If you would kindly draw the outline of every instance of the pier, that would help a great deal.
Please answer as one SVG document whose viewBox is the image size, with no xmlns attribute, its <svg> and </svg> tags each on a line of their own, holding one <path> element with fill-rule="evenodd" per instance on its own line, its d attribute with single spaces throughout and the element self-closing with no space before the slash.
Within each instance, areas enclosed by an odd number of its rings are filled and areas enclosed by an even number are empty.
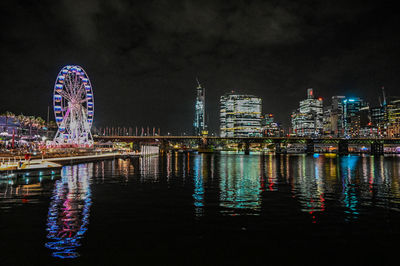
<svg viewBox="0 0 400 266">
<path fill-rule="evenodd" d="M 157 155 L 159 154 L 159 148 L 156 146 L 150 146 L 144 145 L 141 147 L 141 151 L 135 152 L 103 152 L 87 153 L 61 156 L 51 156 L 51 154 L 45 157 L 31 159 L 30 163 L 34 164 L 40 163 L 44 161 L 56 163 L 63 165 L 67 165 L 92 162 L 104 160 L 135 158 L 145 157 Z M 0 161 L 3 164 L 15 164 L 19 162 L 24 162 L 28 161 L 19 156 L 13 156 L 11 157 L 0 157 Z"/>
</svg>

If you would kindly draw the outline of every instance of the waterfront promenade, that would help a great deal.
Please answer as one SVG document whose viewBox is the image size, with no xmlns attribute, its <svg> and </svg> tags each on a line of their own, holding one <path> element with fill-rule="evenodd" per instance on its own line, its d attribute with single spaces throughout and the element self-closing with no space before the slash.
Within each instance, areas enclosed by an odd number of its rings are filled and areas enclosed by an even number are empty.
<svg viewBox="0 0 400 266">
<path fill-rule="evenodd" d="M 124 159 L 136 157 L 143 157 L 155 155 L 158 155 L 158 153 L 142 152 L 96 152 L 98 153 L 66 154 L 61 157 L 59 153 L 57 156 L 46 155 L 48 156 L 41 158 L 35 158 L 30 161 L 33 163 L 39 163 L 44 160 L 46 161 L 58 163 L 62 165 L 67 165 L 79 163 L 83 163 L 94 162 L 104 160 L 117 159 L 121 158 Z M 0 161 L 5 162 L 16 162 L 26 160 L 20 156 L 13 156 L 11 157 L 0 157 Z"/>
</svg>

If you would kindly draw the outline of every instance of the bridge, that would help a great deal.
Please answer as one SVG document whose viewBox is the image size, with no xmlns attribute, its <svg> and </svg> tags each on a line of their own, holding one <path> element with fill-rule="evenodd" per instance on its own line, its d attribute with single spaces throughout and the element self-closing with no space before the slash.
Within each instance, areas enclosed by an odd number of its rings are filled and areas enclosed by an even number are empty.
<svg viewBox="0 0 400 266">
<path fill-rule="evenodd" d="M 151 144 L 160 146 L 160 151 L 165 151 L 169 149 L 169 147 L 179 145 L 179 146 L 192 147 L 196 146 L 199 149 L 206 149 L 211 146 L 225 146 L 231 144 L 237 144 L 238 148 L 244 150 L 247 155 L 249 153 L 251 146 L 257 145 L 262 148 L 266 146 L 274 146 L 275 152 L 280 153 L 285 145 L 290 144 L 304 144 L 306 148 L 306 153 L 314 153 L 316 145 L 324 145 L 325 144 L 337 146 L 337 152 L 340 154 L 349 154 L 349 145 L 362 145 L 369 146 L 369 152 L 372 154 L 383 154 L 385 145 L 400 145 L 400 138 L 342 138 L 318 138 L 296 137 L 227 137 L 205 136 L 94 136 L 94 140 L 99 142 L 124 142 L 138 144 Z"/>
</svg>

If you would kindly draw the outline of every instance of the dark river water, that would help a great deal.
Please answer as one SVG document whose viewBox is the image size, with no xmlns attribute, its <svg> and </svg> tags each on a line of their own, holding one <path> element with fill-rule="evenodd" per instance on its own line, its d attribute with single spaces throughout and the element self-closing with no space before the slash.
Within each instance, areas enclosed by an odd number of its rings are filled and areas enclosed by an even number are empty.
<svg viewBox="0 0 400 266">
<path fill-rule="evenodd" d="M 332 157 L 311 155 L 169 154 L 164 156 L 140 159 L 105 161 L 64 167 L 60 176 L 28 177 L 0 181 L 0 265 L 44 265 L 67 264 L 98 265 L 250 265 L 256 264 L 287 265 L 398 265 L 400 244 L 400 156 L 350 156 Z"/>
</svg>

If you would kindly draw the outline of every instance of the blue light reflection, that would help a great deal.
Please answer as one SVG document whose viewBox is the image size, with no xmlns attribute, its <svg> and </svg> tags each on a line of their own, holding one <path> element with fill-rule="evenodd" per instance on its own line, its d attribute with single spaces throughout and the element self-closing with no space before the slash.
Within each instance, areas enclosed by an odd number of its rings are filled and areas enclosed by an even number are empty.
<svg viewBox="0 0 400 266">
<path fill-rule="evenodd" d="M 91 198 L 91 192 L 90 188 L 92 171 L 93 164 L 69 166 L 62 168 L 62 178 L 56 182 L 48 213 L 47 226 L 47 236 L 48 242 L 44 245 L 53 251 L 52 256 L 63 259 L 68 258 L 70 259 L 79 257 L 78 249 L 81 245 L 81 242 L 87 229 L 89 223 L 90 207 L 92 203 Z"/>
</svg>

